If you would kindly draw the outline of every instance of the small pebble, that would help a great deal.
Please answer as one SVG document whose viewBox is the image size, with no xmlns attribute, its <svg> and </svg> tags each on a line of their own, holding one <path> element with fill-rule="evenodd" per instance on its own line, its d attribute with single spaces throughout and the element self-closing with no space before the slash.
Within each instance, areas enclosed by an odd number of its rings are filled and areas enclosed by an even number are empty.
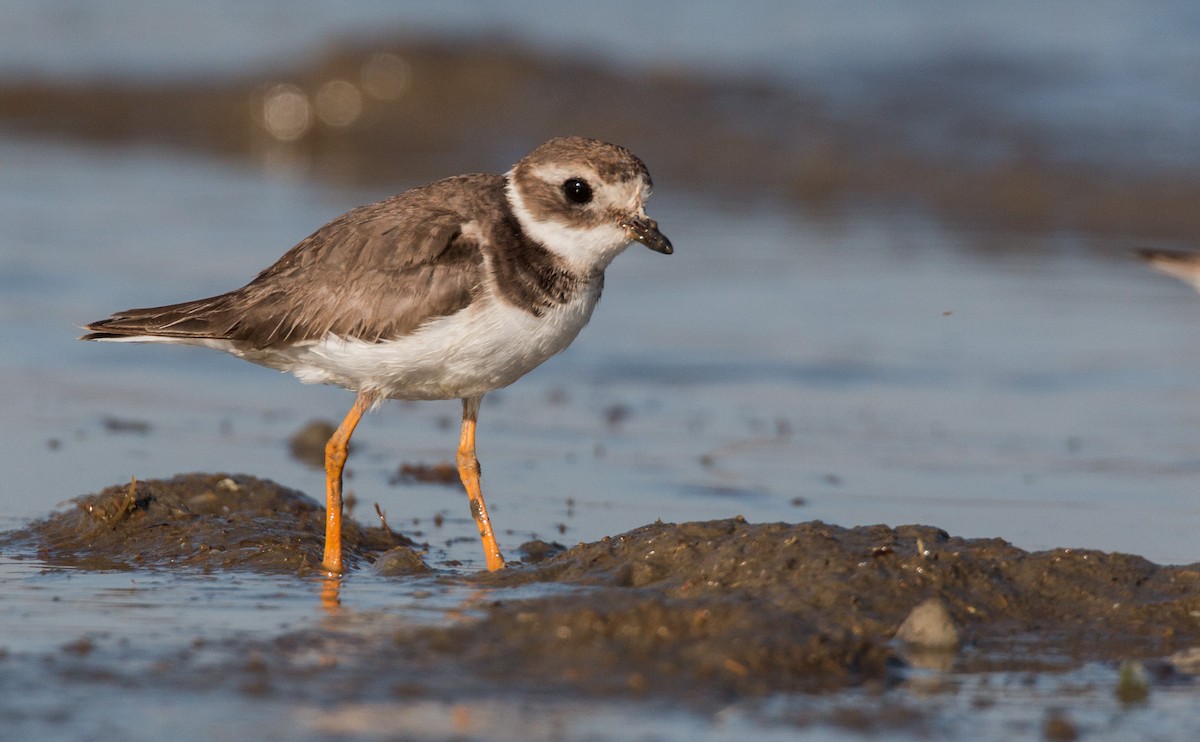
<svg viewBox="0 0 1200 742">
<path fill-rule="evenodd" d="M 900 626 L 895 635 L 896 639 L 918 648 L 926 649 L 947 650 L 956 649 L 960 642 L 959 632 L 944 602 L 938 598 L 929 598 L 914 608 Z"/>
<path fill-rule="evenodd" d="M 431 571 L 416 551 L 408 547 L 400 546 L 392 549 L 381 555 L 372 565 L 372 570 L 382 576 L 392 577 L 425 573 Z"/>
<path fill-rule="evenodd" d="M 1200 647 L 1191 647 L 1180 651 L 1171 655 L 1166 659 L 1169 663 L 1176 671 L 1187 674 L 1192 675 L 1200 674 Z"/>
</svg>

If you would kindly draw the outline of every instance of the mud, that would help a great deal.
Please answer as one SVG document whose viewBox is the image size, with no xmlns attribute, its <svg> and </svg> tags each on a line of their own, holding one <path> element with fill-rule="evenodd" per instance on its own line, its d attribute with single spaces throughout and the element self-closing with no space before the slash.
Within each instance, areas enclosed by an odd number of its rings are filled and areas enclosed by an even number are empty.
<svg viewBox="0 0 1200 742">
<path fill-rule="evenodd" d="M 250 476 L 230 474 L 184 474 L 168 480 L 135 481 L 73 500 L 65 510 L 33 523 L 24 529 L 0 534 L 0 549 L 7 553 L 31 551 L 48 564 L 87 569 L 121 569 L 185 567 L 207 570 L 243 570 L 303 574 L 318 571 L 323 557 L 324 509 L 304 494 Z M 343 536 L 345 558 L 351 566 L 369 563 L 385 552 L 396 549 L 413 552 L 414 541 L 382 527 L 368 528 L 347 520 Z"/>
<path fill-rule="evenodd" d="M 449 486 L 460 486 L 460 477 L 457 467 L 449 462 L 440 462 L 435 464 L 415 463 L 403 463 L 388 479 L 389 485 L 414 484 L 435 484 Z"/>
<path fill-rule="evenodd" d="M 655 524 L 592 544 L 582 544 L 537 566 L 473 578 L 483 584 L 508 585 L 542 581 L 594 586 L 595 602 L 566 598 L 491 608 L 485 625 L 502 628 L 505 652 L 517 645 L 523 661 L 546 663 L 537 674 L 590 678 L 585 684 L 617 687 L 623 678 L 611 665 L 620 664 L 628 686 L 652 677 L 655 690 L 673 687 L 676 693 L 696 692 L 690 681 L 704 678 L 705 692 L 762 693 L 779 690 L 809 690 L 885 679 L 906 660 L 891 639 L 909 614 L 927 598 L 944 602 L 967 649 L 955 660 L 960 670 L 1068 667 L 1084 661 L 1163 656 L 1195 644 L 1200 635 L 1200 572 L 1194 567 L 1164 567 L 1135 556 L 1081 550 L 1023 551 L 1002 540 L 965 540 L 928 526 L 842 528 L 822 523 L 752 524 L 735 519 L 702 523 Z M 484 667 L 502 665 L 490 645 L 474 657 Z"/>
<path fill-rule="evenodd" d="M 960 649 L 940 649 L 941 666 L 963 671 L 1070 669 L 1091 661 L 1145 660 L 1161 678 L 1189 680 L 1188 666 L 1158 660 L 1200 644 L 1200 570 L 1195 566 L 1160 566 L 1136 556 L 1081 550 L 1023 551 L 1000 539 L 961 539 L 929 526 L 843 528 L 819 522 L 754 524 L 736 519 L 680 524 L 658 523 L 563 551 L 555 544 L 526 544 L 531 560 L 496 573 L 463 574 L 444 565 L 432 565 L 438 582 L 474 588 L 475 598 L 444 625 L 415 625 L 356 613 L 336 600 L 338 581 L 331 577 L 320 605 L 340 620 L 265 641 L 234 639 L 229 663 L 192 663 L 187 654 L 172 661 L 172 682 L 244 686 L 256 694 L 334 700 L 463 694 L 625 696 L 701 704 L 856 686 L 885 688 L 928 659 L 894 638 L 899 627 L 936 603 L 942 621 L 947 613 Z M 110 487 L 22 530 L 0 534 L 2 552 L 85 569 L 198 569 L 310 574 L 319 562 L 322 509 L 302 494 L 248 476 L 196 475 Z M 358 568 L 373 562 L 379 575 L 410 575 L 427 569 L 407 539 L 388 530 L 348 525 L 347 558 Z"/>
</svg>

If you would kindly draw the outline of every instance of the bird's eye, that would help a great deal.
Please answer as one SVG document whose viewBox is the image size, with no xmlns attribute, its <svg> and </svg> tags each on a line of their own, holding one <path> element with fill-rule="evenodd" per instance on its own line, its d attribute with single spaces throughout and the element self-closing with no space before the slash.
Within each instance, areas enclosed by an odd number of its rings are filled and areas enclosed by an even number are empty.
<svg viewBox="0 0 1200 742">
<path fill-rule="evenodd" d="M 593 195 L 592 190 L 586 181 L 576 178 L 572 178 L 565 181 L 562 185 L 562 190 L 567 200 L 573 203 L 582 205 L 591 201 Z"/>
</svg>

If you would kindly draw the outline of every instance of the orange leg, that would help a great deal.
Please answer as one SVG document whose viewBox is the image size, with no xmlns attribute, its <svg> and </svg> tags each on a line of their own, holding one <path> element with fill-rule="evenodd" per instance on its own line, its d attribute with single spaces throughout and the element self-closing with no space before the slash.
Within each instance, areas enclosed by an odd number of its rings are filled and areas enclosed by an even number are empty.
<svg viewBox="0 0 1200 742">
<path fill-rule="evenodd" d="M 339 573 L 343 572 L 342 551 L 342 477 L 344 465 L 347 458 L 349 441 L 363 414 L 371 407 L 375 400 L 375 395 L 360 391 L 354 404 L 336 431 L 326 444 L 325 459 L 327 505 L 325 542 L 322 568 L 331 573 Z"/>
<path fill-rule="evenodd" d="M 475 451 L 475 431 L 481 397 L 472 397 L 463 399 L 463 415 L 462 430 L 457 457 L 457 461 L 460 477 L 470 500 L 471 512 L 477 524 L 483 547 L 487 569 L 493 571 L 503 568 L 505 563 L 495 538 L 480 488 L 480 467 Z"/>
</svg>

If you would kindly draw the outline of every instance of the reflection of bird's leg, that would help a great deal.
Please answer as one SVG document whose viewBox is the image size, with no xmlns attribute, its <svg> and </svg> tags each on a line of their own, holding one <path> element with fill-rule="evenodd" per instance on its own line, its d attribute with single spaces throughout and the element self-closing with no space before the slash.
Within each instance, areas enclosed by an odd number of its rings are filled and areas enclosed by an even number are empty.
<svg viewBox="0 0 1200 742">
<path fill-rule="evenodd" d="M 341 540 L 342 534 L 342 478 L 344 465 L 347 458 L 349 441 L 362 416 L 375 402 L 377 395 L 367 392 L 359 392 L 354 404 L 326 445 L 325 454 L 326 487 L 327 501 L 325 545 L 322 566 L 328 572 L 339 573 L 343 571 Z"/>
<path fill-rule="evenodd" d="M 320 578 L 320 601 L 322 609 L 331 615 L 335 615 L 339 613 L 341 605 L 340 595 L 341 575 L 322 575 Z"/>
<path fill-rule="evenodd" d="M 462 431 L 457 456 L 459 474 L 470 500 L 471 513 L 475 520 L 480 534 L 488 570 L 493 571 L 504 567 L 505 563 L 495 538 L 480 487 L 480 467 L 475 450 L 475 431 L 479 408 L 482 396 L 463 398 L 463 412 Z"/>
</svg>

